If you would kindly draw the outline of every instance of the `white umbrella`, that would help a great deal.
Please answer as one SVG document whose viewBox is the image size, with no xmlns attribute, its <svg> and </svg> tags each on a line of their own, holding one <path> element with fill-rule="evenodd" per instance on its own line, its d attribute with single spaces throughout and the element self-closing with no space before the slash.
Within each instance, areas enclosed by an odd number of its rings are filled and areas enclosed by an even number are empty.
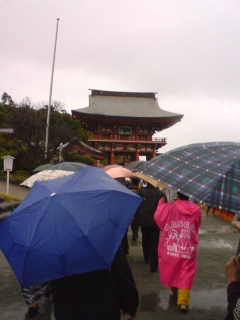
<svg viewBox="0 0 240 320">
<path fill-rule="evenodd" d="M 74 173 L 73 171 L 55 170 L 44 170 L 40 172 L 33 175 L 24 181 L 19 185 L 24 186 L 26 186 L 30 188 L 32 187 L 35 181 L 37 181 L 48 180 L 62 177 Z"/>
</svg>

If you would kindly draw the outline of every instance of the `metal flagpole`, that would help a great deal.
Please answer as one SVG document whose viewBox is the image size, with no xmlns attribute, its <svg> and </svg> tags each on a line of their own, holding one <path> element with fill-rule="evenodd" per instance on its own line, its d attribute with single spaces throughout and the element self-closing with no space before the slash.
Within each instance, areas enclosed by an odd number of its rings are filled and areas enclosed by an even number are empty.
<svg viewBox="0 0 240 320">
<path fill-rule="evenodd" d="M 52 72 L 51 77 L 50 90 L 49 99 L 48 110 L 47 117 L 46 134 L 45 151 L 45 159 L 47 159 L 48 152 L 48 148 L 49 132 L 49 128 L 50 116 L 51 106 L 52 90 L 53 82 L 54 68 L 55 62 L 56 50 L 57 40 L 58 28 L 59 18 L 57 18 L 56 34 L 55 39 L 54 53 L 53 57 Z"/>
</svg>

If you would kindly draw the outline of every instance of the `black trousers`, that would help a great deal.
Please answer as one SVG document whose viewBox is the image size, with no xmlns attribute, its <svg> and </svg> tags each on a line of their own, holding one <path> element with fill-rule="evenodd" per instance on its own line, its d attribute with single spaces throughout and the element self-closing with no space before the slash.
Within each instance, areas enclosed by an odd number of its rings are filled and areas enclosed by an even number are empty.
<svg viewBox="0 0 240 320">
<path fill-rule="evenodd" d="M 128 234 L 128 228 L 126 232 L 124 235 L 121 243 L 123 250 L 126 256 L 127 255 L 129 254 L 129 249 Z"/>
<path fill-rule="evenodd" d="M 160 232 L 160 230 L 156 228 L 146 227 L 141 226 L 142 238 L 142 246 L 144 258 L 145 262 L 148 263 L 149 261 L 150 268 L 152 272 L 156 271 L 158 267 L 158 247 Z"/>
<path fill-rule="evenodd" d="M 138 238 L 139 226 L 137 222 L 136 223 L 136 219 L 133 219 L 132 223 L 131 224 L 132 236 L 132 240 L 136 240 Z"/>
</svg>

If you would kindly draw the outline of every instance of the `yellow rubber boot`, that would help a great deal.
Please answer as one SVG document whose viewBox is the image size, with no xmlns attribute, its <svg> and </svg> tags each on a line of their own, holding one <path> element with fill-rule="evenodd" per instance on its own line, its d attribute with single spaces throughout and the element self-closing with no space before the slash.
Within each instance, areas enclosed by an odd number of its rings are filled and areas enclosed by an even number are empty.
<svg viewBox="0 0 240 320">
<path fill-rule="evenodd" d="M 187 312 L 188 311 L 189 299 L 190 294 L 190 290 L 186 289 L 179 289 L 179 293 L 177 303 L 180 306 L 180 310 L 184 312 Z"/>
</svg>

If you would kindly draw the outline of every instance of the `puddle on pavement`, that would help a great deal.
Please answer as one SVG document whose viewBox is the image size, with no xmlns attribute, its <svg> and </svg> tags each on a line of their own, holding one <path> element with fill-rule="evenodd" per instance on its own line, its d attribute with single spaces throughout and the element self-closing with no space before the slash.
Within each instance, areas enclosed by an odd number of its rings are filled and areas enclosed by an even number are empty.
<svg viewBox="0 0 240 320">
<path fill-rule="evenodd" d="M 232 244 L 226 241 L 227 240 L 219 239 L 214 239 L 206 240 L 200 239 L 199 244 L 199 248 L 211 248 L 221 249 L 226 248 L 233 249 L 233 248 Z"/>
<path fill-rule="evenodd" d="M 158 293 L 150 293 L 152 294 L 142 295 L 141 298 L 141 310 L 146 312 L 150 312 L 155 310 L 158 305 L 159 301 L 159 297 Z"/>
<path fill-rule="evenodd" d="M 203 310 L 209 309 L 213 307 L 218 307 L 221 305 L 227 305 L 227 292 L 226 288 L 222 288 L 220 289 L 195 291 L 191 292 L 190 301 L 192 307 L 195 307 L 201 309 L 205 309 Z"/>
<path fill-rule="evenodd" d="M 27 315 L 28 308 L 27 307 L 23 302 L 18 302 L 14 303 L 11 303 L 11 304 L 8 309 L 4 307 L 4 312 L 1 312 L 0 320 L 6 320 L 13 319 L 13 313 L 14 315 L 14 319 L 22 320 L 26 320 L 30 318 Z M 52 308 L 52 300 L 50 299 L 40 298 L 38 301 L 39 307 L 39 311 L 37 315 L 35 315 L 34 319 L 39 320 L 53 320 L 55 319 L 53 315 Z"/>
<path fill-rule="evenodd" d="M 212 234 L 217 233 L 227 233 L 231 232 L 232 233 L 234 229 L 229 225 L 224 225 L 220 227 L 218 225 L 218 229 L 214 228 L 211 229 L 206 226 L 204 228 L 200 228 L 199 231 L 199 235 L 200 235 L 208 233 Z"/>
<path fill-rule="evenodd" d="M 214 307 L 218 307 L 221 305 L 227 305 L 227 297 L 226 288 L 221 288 L 223 289 L 205 290 L 191 291 L 190 296 L 190 307 L 199 309 L 204 310 L 208 310 Z M 145 312 L 154 311 L 158 308 L 163 310 L 167 310 L 172 308 L 176 308 L 177 298 L 172 296 L 166 292 L 162 293 L 153 293 L 146 295 L 141 296 L 141 311 Z"/>
</svg>

